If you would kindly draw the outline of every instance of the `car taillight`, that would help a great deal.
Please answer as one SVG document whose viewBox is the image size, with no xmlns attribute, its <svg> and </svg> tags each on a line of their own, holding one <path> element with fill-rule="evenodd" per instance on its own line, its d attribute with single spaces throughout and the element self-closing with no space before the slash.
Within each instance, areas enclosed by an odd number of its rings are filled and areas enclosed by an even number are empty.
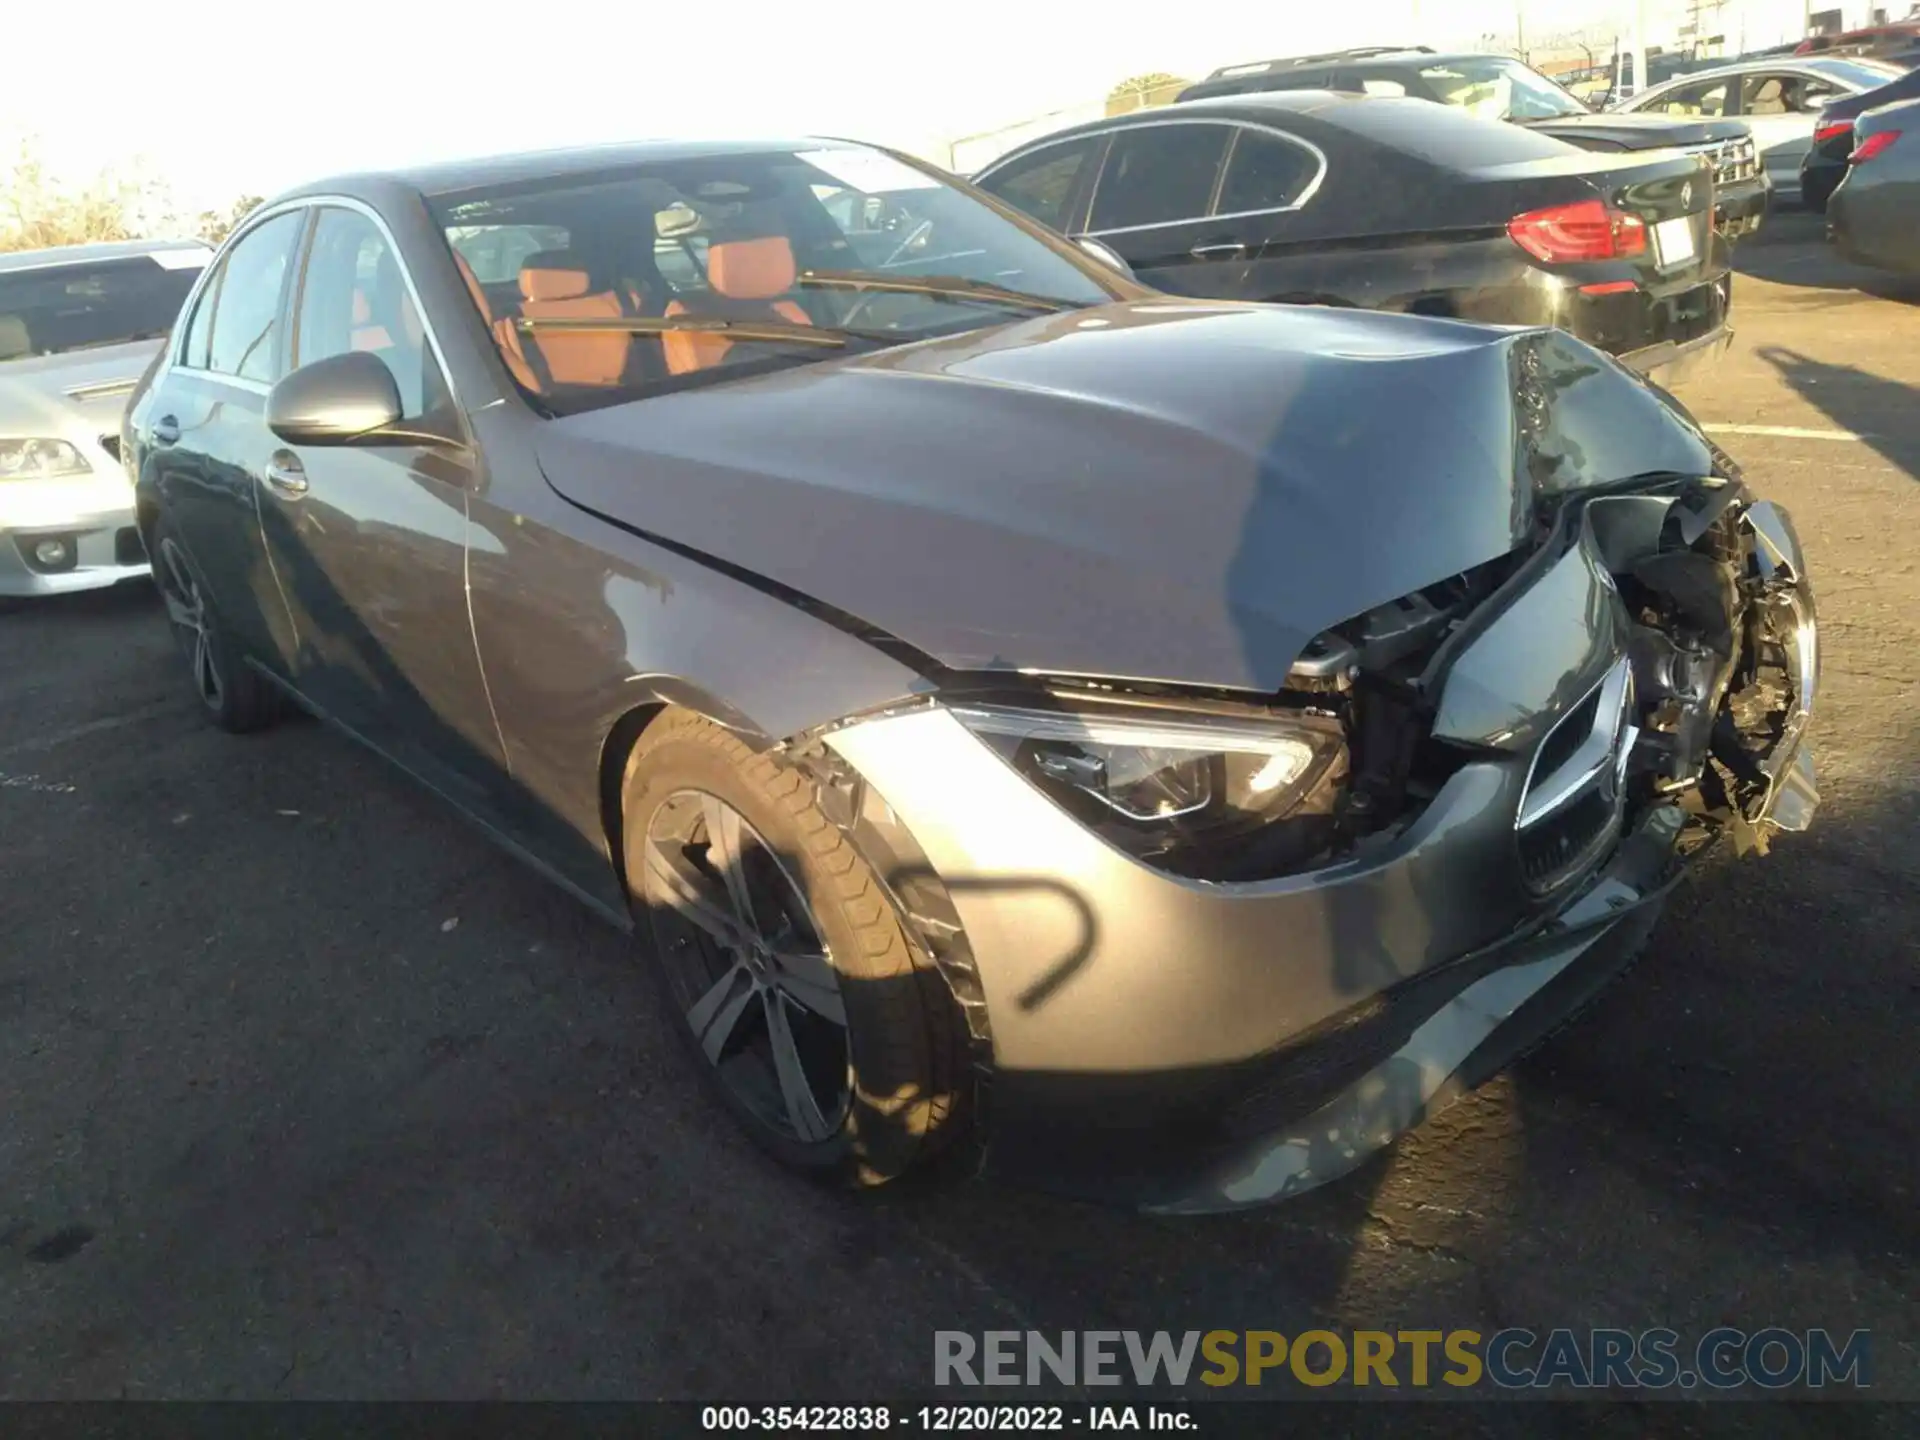
<svg viewBox="0 0 1920 1440">
<path fill-rule="evenodd" d="M 1601 200 L 1591 199 L 1524 213 L 1508 221 L 1507 232 L 1514 242 L 1536 258 L 1549 264 L 1614 259 L 1643 254 L 1647 248 L 1647 226 L 1638 216 L 1614 209 Z"/>
<path fill-rule="evenodd" d="M 1864 163 L 1883 153 L 1897 141 L 1903 132 L 1895 130 L 1884 130 L 1871 135 L 1856 148 L 1849 157 L 1849 163 L 1855 165 Z"/>
<path fill-rule="evenodd" d="M 1814 135 L 1814 143 L 1818 145 L 1843 136 L 1850 135 L 1853 127 L 1849 120 L 1822 125 L 1817 128 Z"/>
</svg>

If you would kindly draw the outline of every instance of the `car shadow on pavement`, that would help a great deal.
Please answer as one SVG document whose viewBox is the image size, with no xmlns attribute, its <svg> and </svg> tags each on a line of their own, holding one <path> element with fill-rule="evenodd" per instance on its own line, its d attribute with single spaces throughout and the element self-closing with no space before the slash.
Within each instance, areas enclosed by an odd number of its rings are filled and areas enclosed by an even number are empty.
<svg viewBox="0 0 1920 1440">
<path fill-rule="evenodd" d="M 1920 481 L 1920 387 L 1851 366 L 1822 361 L 1787 347 L 1771 345 L 1759 347 L 1756 355 L 1776 370 L 1792 391 L 1827 417 L 1839 429 L 1859 436 L 1860 440 L 1911 477 Z"/>
<path fill-rule="evenodd" d="M 1777 216 L 1758 235 L 1736 244 L 1731 262 L 1737 274 L 1778 285 L 1833 291 L 1850 291 L 1898 302 L 1920 304 L 1920 277 L 1905 276 L 1857 265 L 1840 257 L 1825 240 L 1825 216 L 1808 212 L 1788 212 Z M 1738 304 L 1740 290 L 1736 284 L 1734 325 L 1741 325 Z"/>
</svg>

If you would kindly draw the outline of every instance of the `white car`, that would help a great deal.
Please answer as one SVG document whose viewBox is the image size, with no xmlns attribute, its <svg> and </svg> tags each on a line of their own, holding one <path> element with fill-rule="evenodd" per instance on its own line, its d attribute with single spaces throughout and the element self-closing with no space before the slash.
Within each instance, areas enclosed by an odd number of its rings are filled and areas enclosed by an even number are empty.
<svg viewBox="0 0 1920 1440">
<path fill-rule="evenodd" d="M 160 348 L 195 280 L 213 256 L 199 241 L 138 241 L 0 254 L 0 596 L 30 596 L 97 588 L 148 575 L 148 560 L 135 525 L 133 490 L 118 460 L 120 424 L 127 397 Z"/>
<path fill-rule="evenodd" d="M 1612 108 L 1623 113 L 1663 114 L 1679 117 L 1734 118 L 1747 124 L 1761 152 L 1763 165 L 1780 202 L 1798 204 L 1800 200 L 1800 167 L 1812 143 L 1818 115 L 1829 102 L 1877 87 L 1905 72 L 1879 61 L 1846 57 L 1778 55 L 1689 72 L 1636 95 Z"/>
</svg>

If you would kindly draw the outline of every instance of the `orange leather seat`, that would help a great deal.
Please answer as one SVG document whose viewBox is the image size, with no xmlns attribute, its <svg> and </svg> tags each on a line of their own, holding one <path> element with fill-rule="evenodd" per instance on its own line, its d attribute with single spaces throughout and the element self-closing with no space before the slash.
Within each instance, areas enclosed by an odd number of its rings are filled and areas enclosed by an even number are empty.
<svg viewBox="0 0 1920 1440">
<path fill-rule="evenodd" d="M 710 316 L 742 321 L 771 321 L 810 326 L 811 316 L 788 296 L 797 277 L 796 264 L 790 243 L 784 235 L 712 243 L 706 257 L 708 293 L 685 295 L 666 306 L 665 315 Z M 722 334 L 666 333 L 661 337 L 668 371 L 678 376 L 721 364 L 734 342 Z"/>
<path fill-rule="evenodd" d="M 496 321 L 493 328 L 506 364 L 526 388 L 540 392 L 554 385 L 610 387 L 619 384 L 626 373 L 633 337 L 618 331 L 523 334 L 509 315 Z M 586 267 L 568 252 L 546 251 L 528 257 L 520 271 L 521 316 L 530 319 L 617 319 L 629 316 L 629 308 L 614 291 L 590 292 L 590 277 Z"/>
</svg>

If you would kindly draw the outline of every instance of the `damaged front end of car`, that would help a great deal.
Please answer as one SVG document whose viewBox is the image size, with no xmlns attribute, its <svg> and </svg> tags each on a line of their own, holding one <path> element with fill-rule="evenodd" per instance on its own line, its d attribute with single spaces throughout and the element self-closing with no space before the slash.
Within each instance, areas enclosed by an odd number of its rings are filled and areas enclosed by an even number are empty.
<svg viewBox="0 0 1920 1440">
<path fill-rule="evenodd" d="M 1635 956 L 1690 862 L 1723 835 L 1743 854 L 1808 823 L 1818 800 L 1805 741 L 1820 671 L 1813 596 L 1792 520 L 1762 499 L 1671 398 L 1562 336 L 1512 337 L 1513 545 L 1479 563 L 1312 633 L 1274 692 L 1036 673 L 944 673 L 934 695 L 812 736 L 805 754 L 824 787 L 849 784 L 868 848 L 891 826 L 901 909 L 964 1008 L 995 1115 L 984 1152 L 990 1169 L 1045 1185 L 1182 1213 L 1265 1204 L 1333 1180 L 1556 1029 Z"/>
</svg>

